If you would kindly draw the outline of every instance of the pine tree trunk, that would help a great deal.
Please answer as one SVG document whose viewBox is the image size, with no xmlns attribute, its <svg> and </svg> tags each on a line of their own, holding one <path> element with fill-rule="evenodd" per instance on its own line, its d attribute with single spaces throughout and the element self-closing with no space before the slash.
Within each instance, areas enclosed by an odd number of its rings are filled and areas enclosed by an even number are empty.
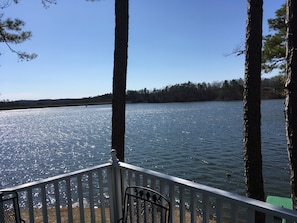
<svg viewBox="0 0 297 223">
<path fill-rule="evenodd" d="M 128 13 L 128 0 L 115 0 L 115 39 L 114 59 L 113 82 L 113 88 L 112 111 L 112 148 L 115 148 L 117 151 L 117 156 L 120 161 L 124 161 L 125 130 L 125 116 L 126 94 L 126 82 L 127 70 L 128 48 L 128 22 L 129 18 Z"/>
<path fill-rule="evenodd" d="M 261 59 L 262 37 L 262 17 L 263 13 L 262 8 L 263 4 L 263 0 L 248 0 L 248 11 L 246 31 L 246 50 L 245 71 L 244 94 L 244 170 L 246 190 L 246 194 L 247 196 L 255 199 L 264 201 L 264 191 L 262 171 L 261 135 L 261 113 L 260 109 L 261 99 Z M 256 216 L 256 222 L 264 222 L 264 216 L 257 213 Z"/>
<path fill-rule="evenodd" d="M 297 150 L 297 5 L 296 1 L 292 0 L 287 0 L 287 49 L 287 53 L 286 57 L 287 61 L 287 65 L 286 69 L 287 73 L 287 80 L 285 86 L 286 97 L 285 104 L 286 135 L 287 139 L 287 146 L 289 161 L 290 171 L 290 175 L 291 191 L 293 203 L 293 209 L 297 210 Z"/>
</svg>

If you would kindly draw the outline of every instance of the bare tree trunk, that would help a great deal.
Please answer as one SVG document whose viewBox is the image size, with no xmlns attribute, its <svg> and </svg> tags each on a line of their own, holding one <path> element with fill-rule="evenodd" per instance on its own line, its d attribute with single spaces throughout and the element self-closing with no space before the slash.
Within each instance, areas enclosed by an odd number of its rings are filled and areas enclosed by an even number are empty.
<svg viewBox="0 0 297 223">
<path fill-rule="evenodd" d="M 287 61 L 287 65 L 286 69 L 287 73 L 287 80 L 285 86 L 286 97 L 285 104 L 286 135 L 287 139 L 287 147 L 289 160 L 290 172 L 291 194 L 293 202 L 293 209 L 297 210 L 297 150 L 297 2 L 293 0 L 287 0 L 286 10 L 287 12 L 287 53 L 286 57 Z"/>
<path fill-rule="evenodd" d="M 114 59 L 113 82 L 113 88 L 112 111 L 112 148 L 115 148 L 117 151 L 117 155 L 120 161 L 124 161 L 125 130 L 125 115 L 126 93 L 126 82 L 127 70 L 128 48 L 128 23 L 129 19 L 128 8 L 128 0 L 115 0 L 115 15 L 116 19 L 115 26 L 115 42 Z"/>
<path fill-rule="evenodd" d="M 260 109 L 261 99 L 261 59 L 262 37 L 262 30 L 263 0 L 248 0 L 248 10 L 246 32 L 246 50 L 245 71 L 244 94 L 244 170 L 246 190 L 246 194 L 247 196 L 255 199 L 264 201 L 264 191 L 262 171 L 261 135 L 261 113 Z M 256 216 L 256 222 L 264 222 L 264 216 L 257 213 Z"/>
</svg>

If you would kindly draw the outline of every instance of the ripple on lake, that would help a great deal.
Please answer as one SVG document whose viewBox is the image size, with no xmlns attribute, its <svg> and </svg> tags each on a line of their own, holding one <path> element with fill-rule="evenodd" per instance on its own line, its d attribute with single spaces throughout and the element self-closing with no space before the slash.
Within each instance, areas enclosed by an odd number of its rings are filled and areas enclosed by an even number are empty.
<svg viewBox="0 0 297 223">
<path fill-rule="evenodd" d="M 244 193 L 243 161 L 243 138 L 242 102 L 203 102 L 198 103 L 142 104 L 128 104 L 126 115 L 126 161 L 130 163 L 184 178 L 208 185 L 242 194 Z M 97 106 L 56 108 L 0 111 L 0 131 L 1 147 L 0 154 L 2 159 L 0 165 L 0 187 L 19 184 L 34 180 L 104 163 L 109 159 L 109 152 L 111 145 L 111 105 Z M 266 192 L 289 197 L 289 185 L 283 111 L 283 100 L 273 100 L 262 102 L 262 139 L 263 167 Z"/>
</svg>

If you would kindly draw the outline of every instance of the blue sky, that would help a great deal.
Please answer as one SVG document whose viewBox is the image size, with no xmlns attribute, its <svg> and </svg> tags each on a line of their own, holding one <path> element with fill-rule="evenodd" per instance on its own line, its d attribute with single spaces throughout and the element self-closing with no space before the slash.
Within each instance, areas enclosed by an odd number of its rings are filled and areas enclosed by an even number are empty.
<svg viewBox="0 0 297 223">
<path fill-rule="evenodd" d="M 25 30 L 31 30 L 34 36 L 28 41 L 18 45 L 11 45 L 17 50 L 30 52 L 39 54 L 37 58 L 28 62 L 19 62 L 17 56 L 9 51 L 4 44 L 0 44 L 0 100 L 79 98 L 100 95 L 112 92 L 113 55 L 114 47 L 114 0 L 103 0 L 95 2 L 88 2 L 84 0 L 57 0 L 58 4 L 46 9 L 42 7 L 41 0 L 29 1 L 21 0 L 19 4 L 10 6 L 3 10 L 5 17 L 20 18 L 26 22 Z M 244 56 L 237 57 L 225 55 L 244 42 L 246 21 L 247 1 L 239 0 L 189 0 L 185 1 L 175 0 L 130 0 L 129 48 L 128 55 L 127 90 L 153 89 L 190 81 L 196 83 L 205 82 L 209 83 L 226 80 L 244 78 Z M 264 2 L 263 35 L 267 33 L 267 18 L 273 18 L 276 10 L 286 1 L 271 0 Z"/>
</svg>

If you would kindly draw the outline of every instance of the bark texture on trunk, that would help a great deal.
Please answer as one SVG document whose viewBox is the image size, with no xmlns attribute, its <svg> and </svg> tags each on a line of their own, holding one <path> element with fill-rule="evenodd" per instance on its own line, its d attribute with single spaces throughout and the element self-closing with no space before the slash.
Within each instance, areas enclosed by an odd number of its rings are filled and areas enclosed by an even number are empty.
<svg viewBox="0 0 297 223">
<path fill-rule="evenodd" d="M 285 102 L 285 113 L 286 127 L 287 147 L 289 160 L 290 174 L 291 194 L 293 202 L 293 208 L 297 211 L 297 5 L 296 1 L 292 0 L 287 0 L 287 5 L 286 9 L 287 15 L 287 48 L 286 53 L 287 65 L 286 69 L 287 73 L 287 78 L 285 86 L 286 97 Z"/>
<path fill-rule="evenodd" d="M 244 93 L 244 170 L 246 190 L 246 194 L 247 196 L 255 199 L 264 201 L 264 191 L 262 171 L 261 135 L 261 113 L 260 109 L 261 99 L 261 60 L 262 38 L 262 17 L 263 13 L 262 8 L 263 4 L 263 0 L 248 0 L 248 11 L 246 31 L 246 51 L 245 70 Z M 264 216 L 256 212 L 256 222 L 264 222 Z"/>
<path fill-rule="evenodd" d="M 126 94 L 126 84 L 127 70 L 128 48 L 128 23 L 129 19 L 128 10 L 128 0 L 116 0 L 115 3 L 115 41 L 114 58 L 113 81 L 113 88 L 112 111 L 112 148 L 115 148 L 117 151 L 117 155 L 120 161 L 124 161 L 125 132 L 125 116 Z"/>
</svg>

